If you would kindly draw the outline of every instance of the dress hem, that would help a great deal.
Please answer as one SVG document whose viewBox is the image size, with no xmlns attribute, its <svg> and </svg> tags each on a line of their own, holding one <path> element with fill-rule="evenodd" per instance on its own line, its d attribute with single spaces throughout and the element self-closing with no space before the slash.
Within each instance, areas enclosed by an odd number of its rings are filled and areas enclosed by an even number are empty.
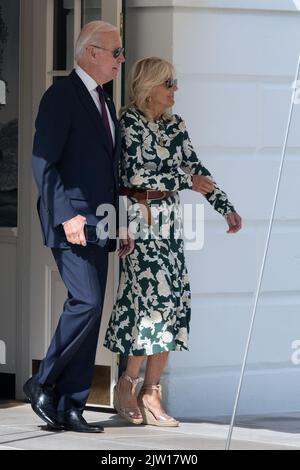
<svg viewBox="0 0 300 470">
<path fill-rule="evenodd" d="M 182 346 L 177 346 L 174 348 L 167 349 L 157 352 L 152 353 L 148 353 L 144 350 L 140 350 L 135 352 L 136 353 L 126 353 L 115 347 L 111 347 L 106 345 L 103 345 L 104 347 L 114 353 L 118 353 L 127 356 L 150 356 L 166 352 L 178 352 L 189 351 L 189 348 Z"/>
</svg>

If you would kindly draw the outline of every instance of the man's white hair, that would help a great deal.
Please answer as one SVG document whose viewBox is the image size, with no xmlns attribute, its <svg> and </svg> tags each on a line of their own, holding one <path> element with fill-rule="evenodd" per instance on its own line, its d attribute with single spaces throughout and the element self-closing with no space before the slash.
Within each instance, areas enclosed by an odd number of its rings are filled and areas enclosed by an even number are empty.
<svg viewBox="0 0 300 470">
<path fill-rule="evenodd" d="M 117 27 L 109 23 L 102 21 L 93 21 L 86 24 L 81 31 L 76 43 L 75 50 L 75 60 L 78 62 L 85 52 L 87 46 L 92 45 L 96 39 L 99 42 L 95 45 L 101 45 L 101 33 L 105 33 L 109 32 L 118 31 Z"/>
</svg>

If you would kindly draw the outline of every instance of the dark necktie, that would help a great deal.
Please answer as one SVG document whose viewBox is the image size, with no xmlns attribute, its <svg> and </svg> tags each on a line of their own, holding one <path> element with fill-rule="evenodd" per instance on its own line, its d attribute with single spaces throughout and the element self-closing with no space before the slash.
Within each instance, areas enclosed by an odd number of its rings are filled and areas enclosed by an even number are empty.
<svg viewBox="0 0 300 470">
<path fill-rule="evenodd" d="M 99 95 L 99 98 L 101 107 L 102 121 L 107 133 L 110 142 L 111 150 L 113 150 L 113 142 L 110 124 L 106 107 L 105 97 L 103 89 L 99 84 L 96 89 Z"/>
</svg>

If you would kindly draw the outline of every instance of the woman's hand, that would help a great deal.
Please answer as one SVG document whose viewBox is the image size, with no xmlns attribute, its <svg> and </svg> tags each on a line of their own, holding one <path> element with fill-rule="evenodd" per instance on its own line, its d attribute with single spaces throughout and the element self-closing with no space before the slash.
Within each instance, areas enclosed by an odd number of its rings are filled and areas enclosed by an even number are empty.
<svg viewBox="0 0 300 470">
<path fill-rule="evenodd" d="M 192 190 L 204 194 L 213 192 L 215 187 L 213 182 L 209 177 L 198 175 L 194 175 L 193 178 L 193 183 Z"/>
<path fill-rule="evenodd" d="M 225 217 L 227 221 L 229 228 L 230 229 L 226 232 L 229 233 L 235 233 L 239 231 L 242 227 L 242 219 L 237 212 L 229 212 Z"/>
<path fill-rule="evenodd" d="M 127 229 L 123 227 L 122 226 L 119 230 L 120 248 L 118 252 L 119 257 L 125 257 L 132 253 L 135 247 L 135 241 L 133 236 L 131 232 Z"/>
</svg>

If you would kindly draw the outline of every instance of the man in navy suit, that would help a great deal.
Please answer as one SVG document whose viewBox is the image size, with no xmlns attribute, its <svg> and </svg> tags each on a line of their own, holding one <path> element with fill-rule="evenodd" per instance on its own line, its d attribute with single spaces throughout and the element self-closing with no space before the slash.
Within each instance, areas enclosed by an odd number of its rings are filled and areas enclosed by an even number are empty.
<svg viewBox="0 0 300 470">
<path fill-rule="evenodd" d="M 90 390 L 107 277 L 108 253 L 115 244 L 105 226 L 100 239 L 88 241 L 86 227 L 94 228 L 105 219 L 99 216 L 99 206 L 117 209 L 118 193 L 118 165 L 121 147 L 119 126 L 113 103 L 101 87 L 116 77 L 125 58 L 120 36 L 116 27 L 100 21 L 94 21 L 84 26 L 76 45 L 76 58 L 78 66 L 68 77 L 58 81 L 48 89 L 42 98 L 37 118 L 33 150 L 33 171 L 39 192 L 38 209 L 45 244 L 51 249 L 68 294 L 59 323 L 45 358 L 42 362 L 38 373 L 26 382 L 23 389 L 30 401 L 34 411 L 52 428 L 86 432 L 103 432 L 103 427 L 89 425 L 82 415 Z M 127 239 L 127 253 L 133 249 L 133 240 Z"/>
</svg>

